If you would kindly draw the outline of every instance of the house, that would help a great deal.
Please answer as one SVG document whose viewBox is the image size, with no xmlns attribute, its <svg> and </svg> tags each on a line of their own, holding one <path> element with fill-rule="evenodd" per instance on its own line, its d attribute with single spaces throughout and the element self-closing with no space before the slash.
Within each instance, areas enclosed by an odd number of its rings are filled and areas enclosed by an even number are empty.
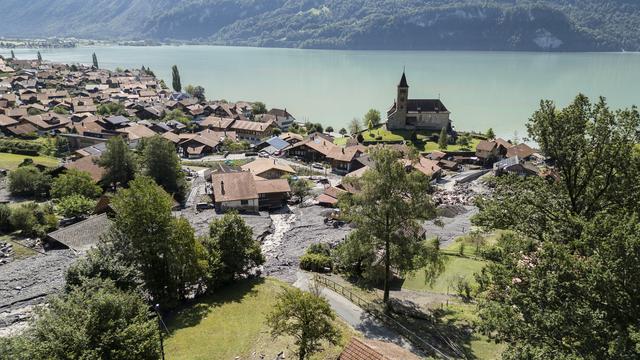
<svg viewBox="0 0 640 360">
<path fill-rule="evenodd" d="M 347 191 L 338 187 L 327 187 L 323 193 L 316 198 L 316 200 L 320 206 L 331 207 L 336 207 L 338 203 L 339 196 L 343 194 L 348 193 Z"/>
<path fill-rule="evenodd" d="M 337 360 L 396 360 L 400 359 L 405 360 L 419 360 L 420 358 L 412 353 L 408 350 L 393 343 L 386 341 L 378 340 L 360 339 L 353 337 L 347 345 L 342 351 Z"/>
<path fill-rule="evenodd" d="M 154 131 L 143 125 L 139 124 L 131 124 L 130 126 L 124 127 L 119 129 L 118 132 L 126 136 L 129 141 L 138 140 L 144 138 L 148 138 L 157 135 Z"/>
<path fill-rule="evenodd" d="M 519 144 L 511 147 L 507 149 L 506 155 L 507 159 L 515 156 L 522 160 L 529 160 L 535 153 L 535 151 L 525 143 L 521 143 Z"/>
<path fill-rule="evenodd" d="M 90 174 L 92 179 L 97 183 L 101 181 L 106 172 L 104 168 L 100 166 L 96 163 L 100 156 L 86 156 L 72 162 L 68 163 L 63 166 L 66 169 L 74 169 L 87 172 Z"/>
<path fill-rule="evenodd" d="M 288 142 L 278 137 L 273 137 L 267 140 L 262 143 L 257 145 L 256 148 L 257 151 L 263 151 L 270 155 L 278 155 L 282 154 L 284 150 L 291 146 Z"/>
<path fill-rule="evenodd" d="M 499 176 L 505 174 L 515 174 L 521 176 L 536 176 L 540 174 L 540 170 L 534 165 L 530 162 L 521 159 L 517 156 L 510 157 L 500 161 L 493 164 L 493 169 L 494 175 Z"/>
<path fill-rule="evenodd" d="M 209 116 L 204 119 L 198 122 L 198 125 L 203 129 L 208 129 L 216 131 L 223 131 L 230 130 L 231 126 L 235 120 L 231 118 L 225 118 L 214 116 Z"/>
<path fill-rule="evenodd" d="M 104 212 L 103 214 L 87 218 L 87 219 L 47 234 L 46 240 L 51 246 L 71 249 L 81 253 L 85 253 L 92 248 L 96 246 L 102 236 L 108 232 L 112 223 Z"/>
<path fill-rule="evenodd" d="M 424 174 L 428 178 L 433 180 L 441 177 L 442 173 L 442 168 L 438 165 L 438 161 L 425 158 L 426 157 L 420 157 L 417 161 L 413 161 L 405 159 L 402 159 L 401 161 L 405 167 L 418 171 Z"/>
<path fill-rule="evenodd" d="M 333 152 L 338 146 L 322 137 L 313 135 L 302 141 L 297 143 L 285 151 L 288 157 L 298 157 L 307 162 L 322 162 L 327 160 L 327 156 Z"/>
<path fill-rule="evenodd" d="M 485 164 L 494 162 L 501 159 L 507 155 L 507 151 L 508 149 L 505 145 L 510 143 L 496 140 L 481 140 L 478 144 L 476 148 L 476 157 Z"/>
<path fill-rule="evenodd" d="M 354 163 L 355 159 L 359 157 L 366 152 L 366 148 L 361 145 L 356 146 L 346 147 L 339 147 L 337 146 L 331 149 L 331 151 L 327 154 L 326 158 L 330 161 L 332 167 L 332 171 L 339 174 L 345 174 L 351 172 L 356 167 Z"/>
<path fill-rule="evenodd" d="M 409 86 L 407 82 L 405 73 L 403 72 L 400 82 L 397 87 L 397 95 L 393 105 L 387 112 L 387 128 L 390 130 L 425 130 L 440 131 L 442 128 L 451 129 L 450 113 L 440 99 L 409 99 Z"/>
<path fill-rule="evenodd" d="M 273 122 L 264 123 L 242 120 L 237 120 L 232 123 L 230 129 L 236 132 L 238 139 L 247 141 L 253 144 L 259 144 L 262 139 L 270 137 L 274 128 Z"/>
<path fill-rule="evenodd" d="M 256 190 L 258 194 L 258 198 L 259 210 L 266 210 L 279 209 L 286 205 L 288 199 L 291 191 L 288 180 L 284 179 L 256 179 L 255 182 Z"/>
<path fill-rule="evenodd" d="M 217 211 L 224 211 L 228 209 L 234 209 L 244 211 L 258 211 L 259 207 L 258 198 L 258 193 L 256 187 L 254 178 L 252 174 L 247 172 L 233 172 L 231 173 L 220 173 L 212 175 L 213 200 Z"/>
<path fill-rule="evenodd" d="M 256 176 L 267 179 L 279 179 L 287 175 L 293 175 L 296 173 L 295 170 L 288 165 L 280 162 L 275 159 L 263 158 L 257 158 L 257 159 L 247 164 L 241 166 L 241 169 L 250 173 Z"/>
<path fill-rule="evenodd" d="M 282 109 L 273 108 L 266 114 L 273 116 L 277 127 L 284 131 L 288 131 L 289 128 L 293 123 L 296 119 L 288 112 L 286 108 Z"/>
<path fill-rule="evenodd" d="M 234 132 L 218 132 L 207 129 L 195 134 L 181 134 L 182 139 L 178 144 L 180 153 L 182 157 L 195 158 L 201 157 L 218 151 L 219 147 L 226 138 L 235 139 L 236 135 Z"/>
<path fill-rule="evenodd" d="M 39 115 L 27 116 L 22 118 L 33 125 L 41 133 L 48 132 L 64 128 L 72 122 L 69 117 L 51 112 Z"/>
<path fill-rule="evenodd" d="M 123 116 L 111 116 L 101 121 L 102 125 L 106 128 L 110 130 L 114 131 L 127 126 L 130 122 L 131 121 L 127 118 Z"/>
<path fill-rule="evenodd" d="M 272 180 L 257 178 L 256 179 L 252 173 L 244 172 L 236 172 L 216 173 L 212 175 L 213 200 L 217 211 L 225 211 L 231 209 L 254 212 L 261 209 L 266 210 L 281 207 L 285 204 L 291 190 L 286 179 L 278 179 Z"/>
</svg>

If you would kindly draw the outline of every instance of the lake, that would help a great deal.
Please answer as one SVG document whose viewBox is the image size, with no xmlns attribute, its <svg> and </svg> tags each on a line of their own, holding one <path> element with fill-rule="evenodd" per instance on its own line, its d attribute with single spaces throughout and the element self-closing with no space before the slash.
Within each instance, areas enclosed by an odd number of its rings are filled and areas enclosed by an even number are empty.
<svg viewBox="0 0 640 360">
<path fill-rule="evenodd" d="M 178 65 L 183 84 L 204 85 L 208 99 L 263 101 L 270 107 L 286 108 L 299 120 L 307 120 L 333 126 L 336 130 L 347 126 L 352 117 L 360 118 L 370 108 L 376 108 L 384 114 L 392 104 L 402 71 L 405 66 L 410 89 L 410 98 L 440 98 L 451 112 L 455 127 L 459 130 L 484 131 L 491 126 L 499 136 L 513 138 L 515 131 L 521 137 L 526 135 L 525 123 L 542 99 L 551 99 L 564 106 L 580 91 L 592 97 L 604 95 L 613 107 L 626 107 L 640 102 L 640 53 L 534 53 L 488 52 L 402 51 L 344 51 L 202 46 L 168 46 L 146 47 L 103 46 L 40 50 L 44 59 L 57 62 L 91 64 L 91 53 L 96 52 L 101 68 L 148 66 L 170 86 L 172 64 Z M 15 49 L 17 58 L 35 58 L 36 50 Z M 9 50 L 0 48 L 0 54 L 9 55 Z"/>
</svg>

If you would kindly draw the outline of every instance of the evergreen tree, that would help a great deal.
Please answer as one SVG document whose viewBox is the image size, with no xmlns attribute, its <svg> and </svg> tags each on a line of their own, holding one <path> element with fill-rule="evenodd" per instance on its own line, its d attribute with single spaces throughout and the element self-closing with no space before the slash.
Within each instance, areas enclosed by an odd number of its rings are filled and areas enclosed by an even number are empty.
<svg viewBox="0 0 640 360">
<path fill-rule="evenodd" d="M 39 50 L 37 53 L 37 58 L 38 62 L 42 62 L 43 61 L 42 56 Z"/>
<path fill-rule="evenodd" d="M 14 51 L 12 49 L 11 52 L 11 59 L 15 59 L 16 58 L 15 55 Z"/>
<path fill-rule="evenodd" d="M 494 139 L 495 139 L 496 136 L 493 129 L 491 128 L 489 128 L 486 133 L 485 135 L 489 140 Z"/>
<path fill-rule="evenodd" d="M 172 70 L 172 86 L 175 92 L 181 92 L 182 88 L 180 75 L 179 72 L 177 65 L 173 65 Z"/>
<path fill-rule="evenodd" d="M 106 150 L 102 155 L 98 161 L 99 165 L 105 168 L 105 173 L 103 176 L 103 181 L 115 188 L 119 185 L 126 186 L 130 180 L 134 178 L 136 169 L 136 165 L 134 155 L 123 138 L 119 136 L 114 136 L 107 141 L 106 146 Z"/>
<path fill-rule="evenodd" d="M 94 52 L 92 56 L 93 66 L 95 69 L 99 69 L 99 66 L 97 56 L 95 52 Z"/>
<path fill-rule="evenodd" d="M 448 146 L 448 134 L 446 128 L 443 127 L 440 133 L 438 145 L 439 145 L 439 149 L 444 150 L 446 150 Z"/>
<path fill-rule="evenodd" d="M 175 150 L 175 146 L 169 141 L 157 135 L 144 141 L 143 164 L 145 175 L 149 176 L 166 191 L 174 196 L 177 201 L 182 201 L 186 192 L 186 184 L 178 156 Z"/>
</svg>

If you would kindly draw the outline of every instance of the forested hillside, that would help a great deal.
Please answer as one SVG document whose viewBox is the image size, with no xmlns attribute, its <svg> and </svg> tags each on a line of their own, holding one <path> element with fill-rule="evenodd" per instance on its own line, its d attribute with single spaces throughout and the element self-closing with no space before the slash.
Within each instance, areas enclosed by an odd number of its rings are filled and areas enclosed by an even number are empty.
<svg viewBox="0 0 640 360">
<path fill-rule="evenodd" d="M 144 0 L 3 0 L 3 10 L 0 14 L 0 37 L 72 36 L 93 39 L 174 41 L 257 46 L 356 49 L 469 49 L 490 50 L 605 51 L 640 51 L 640 2 L 633 0 L 351 0 L 189 0 L 179 1 L 157 0 L 152 2 Z"/>
</svg>

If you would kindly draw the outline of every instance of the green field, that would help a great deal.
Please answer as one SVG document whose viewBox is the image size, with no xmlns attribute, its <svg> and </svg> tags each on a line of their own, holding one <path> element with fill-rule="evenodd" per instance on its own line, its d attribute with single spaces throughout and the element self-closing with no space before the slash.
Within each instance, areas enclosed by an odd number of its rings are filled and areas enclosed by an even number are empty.
<svg viewBox="0 0 640 360">
<path fill-rule="evenodd" d="M 166 359 L 203 359 L 233 359 L 237 356 L 243 359 L 250 358 L 253 352 L 265 355 L 265 359 L 274 359 L 279 352 L 284 351 L 287 359 L 293 358 L 295 347 L 293 338 L 284 338 L 272 339 L 265 323 L 266 316 L 276 303 L 276 296 L 286 284 L 273 278 L 243 281 L 219 290 L 217 294 L 202 299 L 190 306 L 179 311 L 166 319 L 171 334 L 165 342 Z M 336 359 L 342 347 L 355 332 L 341 322 L 336 322 L 343 334 L 342 346 L 330 346 L 323 352 L 313 357 L 313 359 Z"/>
<path fill-rule="evenodd" d="M 401 131 L 397 130 L 391 131 L 380 128 L 369 131 L 364 131 L 362 134 L 365 142 L 399 142 L 407 140 L 411 140 L 412 132 L 410 131 Z M 428 140 L 432 134 L 438 133 L 440 132 L 418 132 L 416 136 L 417 140 L 412 142 L 419 151 L 430 152 L 440 149 L 438 143 Z M 474 151 L 481 140 L 477 138 L 472 138 L 469 151 Z M 456 144 L 457 145 L 449 145 L 446 150 L 449 151 L 462 151 L 461 146 Z"/>
<path fill-rule="evenodd" d="M 446 255 L 447 261 L 445 271 L 437 277 L 432 285 L 428 284 L 425 280 L 424 272 L 419 270 L 414 274 L 407 277 L 404 282 L 402 288 L 405 289 L 420 291 L 427 291 L 446 294 L 455 294 L 455 290 L 452 285 L 458 277 L 464 277 L 473 285 L 475 285 L 475 280 L 473 274 L 480 271 L 486 264 L 485 262 L 464 257 L 460 257 L 451 255 Z"/>
<path fill-rule="evenodd" d="M 33 159 L 34 163 L 42 165 L 48 167 L 56 167 L 60 164 L 60 160 L 56 158 L 47 156 L 28 156 L 15 154 L 5 153 L 0 153 L 0 167 L 5 169 L 14 170 L 22 163 L 24 159 L 29 158 Z"/>
</svg>

